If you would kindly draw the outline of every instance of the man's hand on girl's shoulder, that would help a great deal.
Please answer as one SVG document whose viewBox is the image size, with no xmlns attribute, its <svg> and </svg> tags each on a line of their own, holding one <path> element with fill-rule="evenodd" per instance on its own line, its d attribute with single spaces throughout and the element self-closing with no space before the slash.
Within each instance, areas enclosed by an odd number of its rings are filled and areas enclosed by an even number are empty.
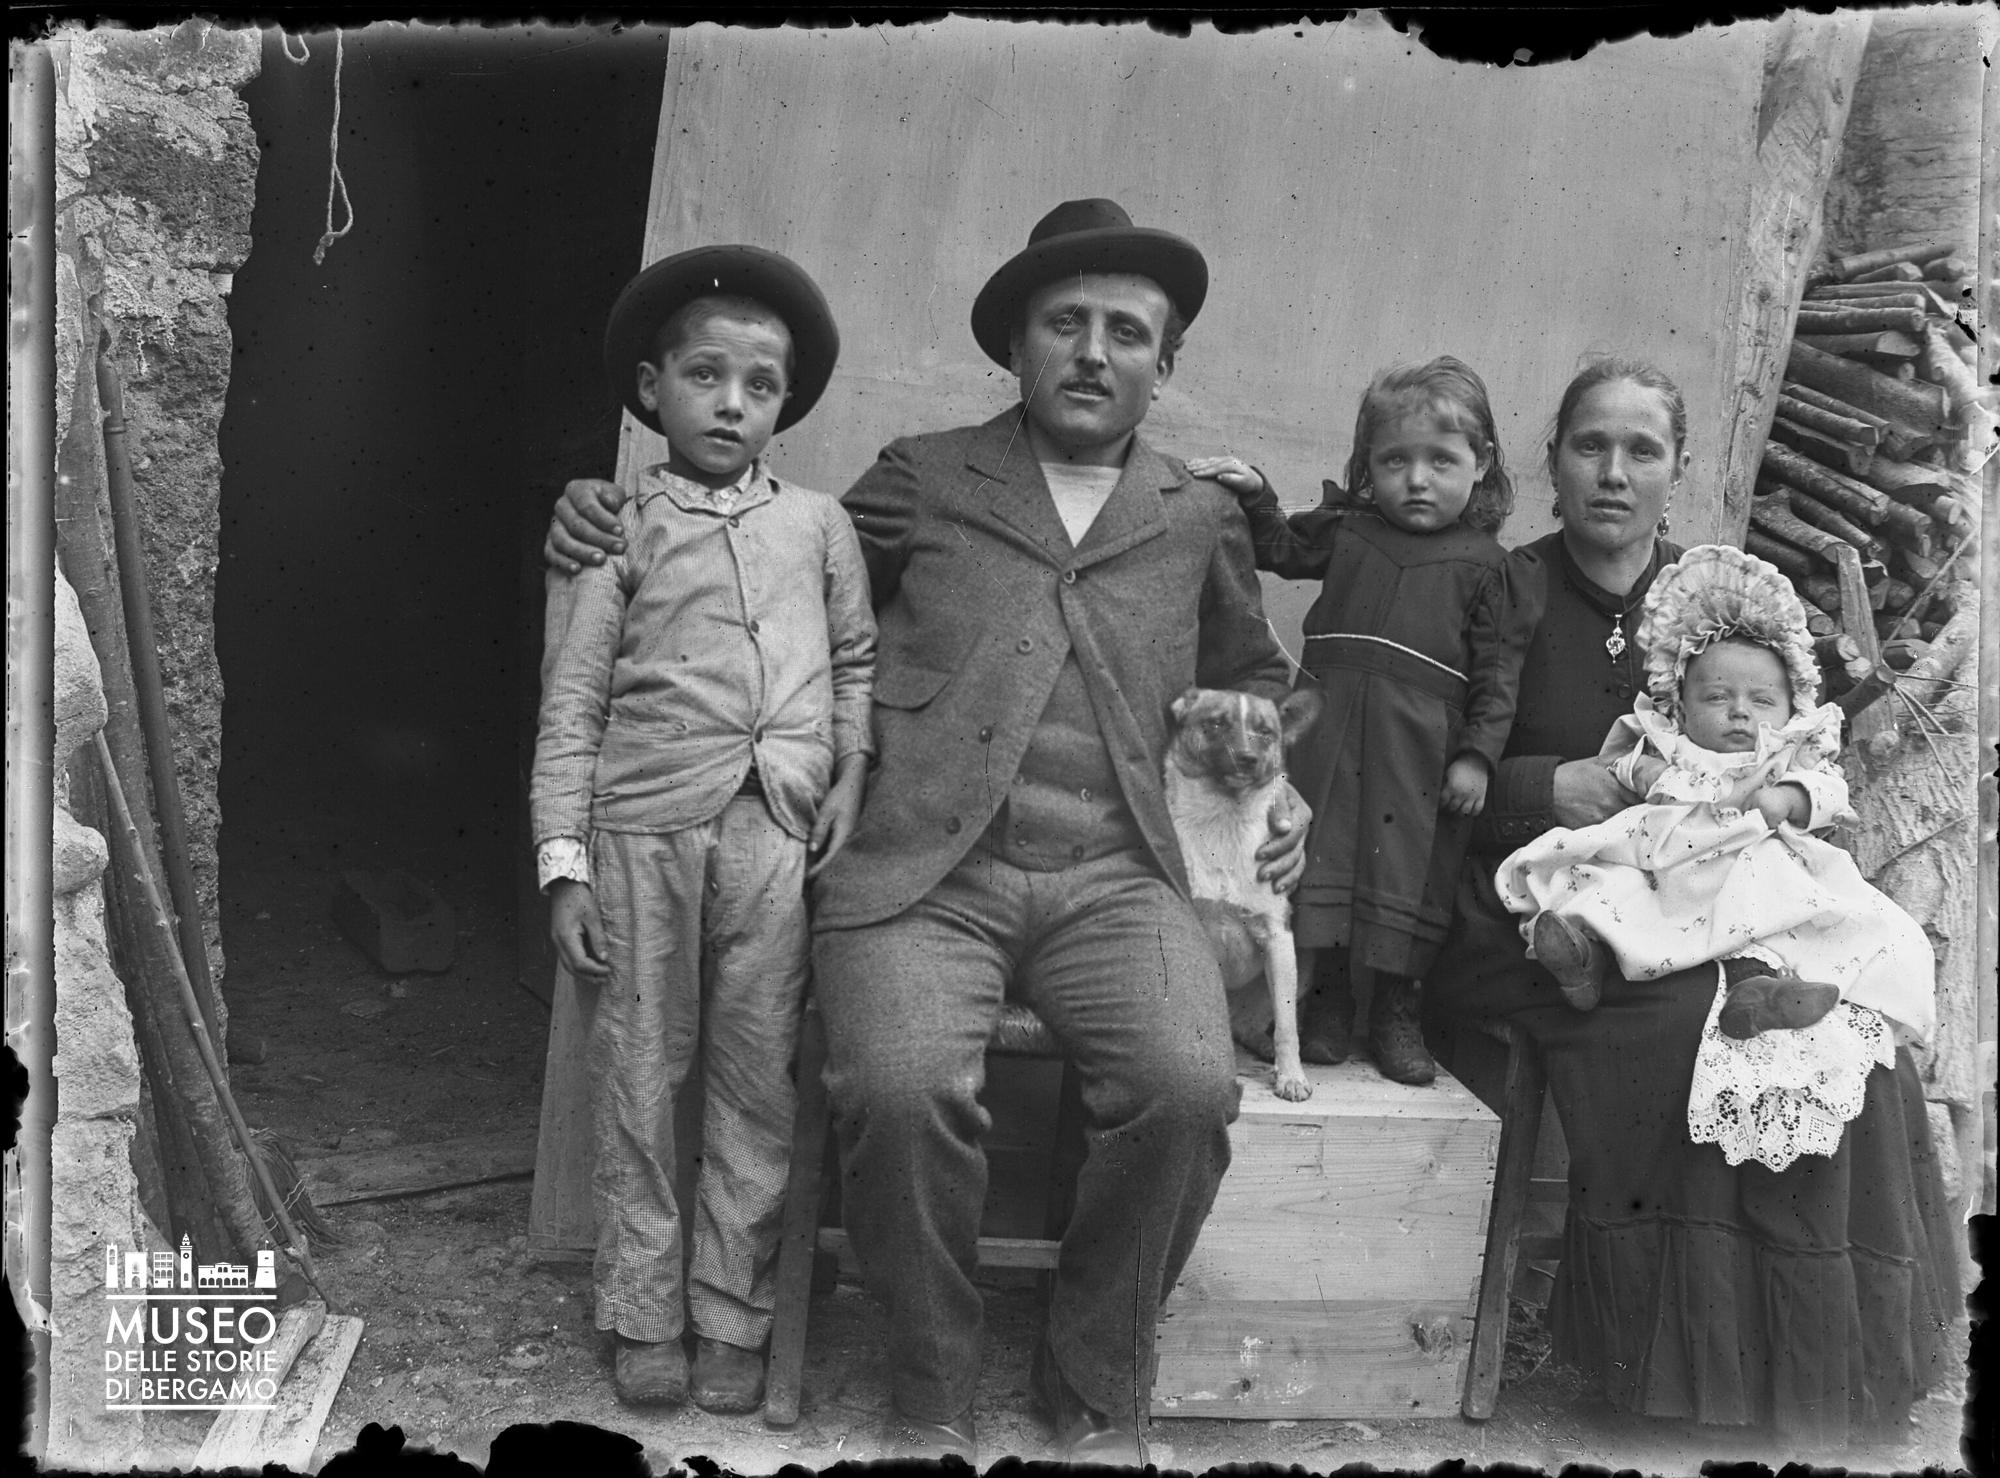
<svg viewBox="0 0 2000 1478">
<path fill-rule="evenodd" d="M 1264 480 L 1258 472 L 1240 459 L 1226 455 L 1191 459 L 1186 464 L 1189 474 L 1198 479 L 1213 479 L 1240 498 L 1255 496 L 1264 488 Z"/>
<path fill-rule="evenodd" d="M 546 565 L 575 575 L 584 564 L 601 565 L 607 554 L 623 553 L 624 547 L 622 524 L 617 516 L 626 499 L 625 491 L 615 482 L 592 478 L 570 480 L 556 504 L 543 552 Z"/>
</svg>

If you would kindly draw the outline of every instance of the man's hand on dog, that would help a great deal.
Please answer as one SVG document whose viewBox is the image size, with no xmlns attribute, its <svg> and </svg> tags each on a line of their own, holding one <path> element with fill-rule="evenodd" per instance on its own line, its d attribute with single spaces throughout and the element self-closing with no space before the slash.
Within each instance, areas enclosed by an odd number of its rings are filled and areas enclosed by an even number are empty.
<svg viewBox="0 0 2000 1478">
<path fill-rule="evenodd" d="M 1488 786 L 1488 774 L 1485 761 L 1478 756 L 1467 754 L 1456 757 L 1447 767 L 1440 804 L 1445 811 L 1453 815 L 1478 816 L 1484 808 Z"/>
<path fill-rule="evenodd" d="M 563 964 L 575 977 L 602 978 L 610 974 L 604 929 L 591 886 L 573 879 L 560 879 L 550 884 L 551 914 L 551 937 Z"/>
<path fill-rule="evenodd" d="M 1269 882 L 1276 894 L 1287 894 L 1297 886 L 1306 864 L 1305 846 L 1312 811 L 1287 781 L 1270 812 L 1271 838 L 1257 849 L 1258 879 Z"/>
<path fill-rule="evenodd" d="M 624 546 L 622 525 L 617 515 L 625 500 L 625 492 L 615 483 L 587 477 L 570 481 L 557 503 L 543 551 L 545 564 L 573 575 L 579 572 L 583 564 L 602 565 L 607 554 L 623 553 Z"/>
</svg>

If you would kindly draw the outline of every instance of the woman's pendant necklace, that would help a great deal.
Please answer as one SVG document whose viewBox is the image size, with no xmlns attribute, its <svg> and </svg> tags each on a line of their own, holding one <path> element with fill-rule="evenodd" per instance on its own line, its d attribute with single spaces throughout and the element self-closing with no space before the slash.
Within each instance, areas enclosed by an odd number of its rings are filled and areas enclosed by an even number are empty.
<svg viewBox="0 0 2000 1478">
<path fill-rule="evenodd" d="M 1623 655 L 1628 645 L 1622 630 L 1623 613 L 1621 612 L 1615 619 L 1613 631 L 1604 643 L 1605 649 L 1614 662 Z"/>
</svg>

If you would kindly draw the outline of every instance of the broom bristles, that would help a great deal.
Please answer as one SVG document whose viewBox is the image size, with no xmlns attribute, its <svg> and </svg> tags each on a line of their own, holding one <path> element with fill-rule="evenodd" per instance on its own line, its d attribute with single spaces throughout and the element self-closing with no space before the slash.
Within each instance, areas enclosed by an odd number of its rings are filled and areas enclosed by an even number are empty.
<svg viewBox="0 0 2000 1478">
<path fill-rule="evenodd" d="M 252 1150 L 264 1164 L 292 1222 L 306 1240 L 308 1252 L 341 1244 L 341 1239 L 314 1205 L 292 1157 L 288 1143 L 273 1130 L 265 1127 L 251 1129 Z M 280 1224 L 275 1210 L 267 1204 L 261 1187 L 254 1176 L 252 1182 L 261 1213 L 274 1235 L 278 1235 Z"/>
</svg>

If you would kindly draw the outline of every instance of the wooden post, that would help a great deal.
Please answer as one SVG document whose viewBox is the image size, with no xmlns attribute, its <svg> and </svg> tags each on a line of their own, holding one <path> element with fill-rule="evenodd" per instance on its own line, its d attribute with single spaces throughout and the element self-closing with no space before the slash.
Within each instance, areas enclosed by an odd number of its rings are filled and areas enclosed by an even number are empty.
<svg viewBox="0 0 2000 1478">
<path fill-rule="evenodd" d="M 1977 1029 L 1979 1062 L 1975 1078 L 1982 1083 L 1992 1083 L 1996 1040 L 2000 1040 L 2000 914 L 2000 842 L 1996 842 L 1996 827 L 2000 827 L 2000 799 L 1990 770 L 1978 782 L 1979 817 L 1974 978 L 1978 981 Z M 1976 282 L 1981 383 L 1991 385 L 2000 374 L 2000 343 L 1994 325 L 2000 322 L 2000 188 L 2000 81 L 1990 67 L 1985 71 L 1982 98 L 1980 193 Z M 1978 742 L 1983 766 L 1989 765 L 2000 730 L 2000 599 L 1992 589 L 2000 573 L 2000 483 L 1989 463 L 1983 483 L 1979 578 L 1982 594 L 1976 670 Z M 1992 1165 L 1984 1165 L 1983 1187 L 1967 1201 L 1990 1216 L 1996 1211 L 1996 1188 Z M 1990 1128 L 1993 1099 L 1984 1099 L 1980 1116 Z"/>
<path fill-rule="evenodd" d="M 1871 22 L 1868 13 L 1846 12 L 1824 17 L 1794 11 L 1775 24 L 1766 53 L 1766 81 L 1759 114 L 1757 157 L 1731 315 L 1735 397 L 1724 419 L 1722 538 L 1740 545 L 1747 531 L 1756 470 L 1773 416 L 1793 325 L 1806 284 L 1806 271 L 1819 246 L 1823 198 L 1833 170 Z"/>
</svg>

